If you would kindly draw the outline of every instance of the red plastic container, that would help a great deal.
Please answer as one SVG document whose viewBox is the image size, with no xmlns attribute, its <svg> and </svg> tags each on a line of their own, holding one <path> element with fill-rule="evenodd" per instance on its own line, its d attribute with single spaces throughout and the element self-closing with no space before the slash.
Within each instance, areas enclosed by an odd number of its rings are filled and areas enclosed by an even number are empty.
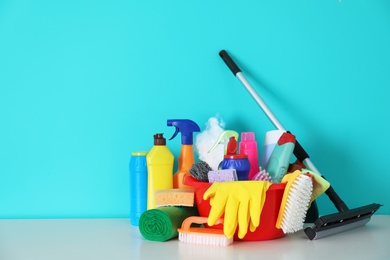
<svg viewBox="0 0 390 260">
<path fill-rule="evenodd" d="M 283 231 L 275 227 L 278 215 L 281 202 L 286 184 L 285 183 L 281 184 L 272 184 L 269 188 L 266 193 L 266 200 L 264 205 L 262 211 L 260 218 L 260 224 L 254 232 L 250 232 L 249 228 L 247 233 L 242 239 L 238 239 L 237 230 L 234 236 L 234 240 L 241 241 L 254 241 L 269 240 L 284 237 L 285 235 Z M 203 195 L 205 191 L 213 184 L 205 182 L 201 182 L 190 176 L 185 177 L 185 183 L 186 185 L 194 187 L 195 195 L 195 202 L 198 208 L 200 216 L 208 217 L 211 208 L 209 200 L 203 200 Z M 219 226 L 212 226 L 218 228 L 223 228 L 220 224 Z"/>
</svg>

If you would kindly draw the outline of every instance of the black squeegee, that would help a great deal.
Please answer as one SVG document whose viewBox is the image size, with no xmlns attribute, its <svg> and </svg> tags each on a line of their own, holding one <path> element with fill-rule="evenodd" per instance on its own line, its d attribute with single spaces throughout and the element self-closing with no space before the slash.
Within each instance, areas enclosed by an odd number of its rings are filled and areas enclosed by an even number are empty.
<svg viewBox="0 0 390 260">
<path fill-rule="evenodd" d="M 313 227 L 308 227 L 304 229 L 305 234 L 310 240 L 317 239 L 359 227 L 363 226 L 368 223 L 372 215 L 378 210 L 381 205 L 374 203 L 369 205 L 328 215 L 319 217 L 314 223 Z"/>
<path fill-rule="evenodd" d="M 339 212 L 332 214 L 320 217 L 315 221 L 312 227 L 305 228 L 305 233 L 310 240 L 316 239 L 335 234 L 362 226 L 369 222 L 371 217 L 382 205 L 376 203 L 353 209 L 349 209 L 342 199 L 338 195 L 331 186 L 325 192 L 329 198 L 333 203 Z M 242 73 L 241 69 L 237 65 L 225 50 L 221 50 L 219 53 L 220 56 L 232 72 L 241 82 L 252 96 L 267 116 L 278 130 L 286 131 L 282 125 L 262 99 L 257 93 Z M 317 169 L 310 159 L 309 156 L 300 144 L 296 142 L 294 153 L 295 157 L 301 162 L 305 164 L 308 168 L 324 177 Z"/>
</svg>

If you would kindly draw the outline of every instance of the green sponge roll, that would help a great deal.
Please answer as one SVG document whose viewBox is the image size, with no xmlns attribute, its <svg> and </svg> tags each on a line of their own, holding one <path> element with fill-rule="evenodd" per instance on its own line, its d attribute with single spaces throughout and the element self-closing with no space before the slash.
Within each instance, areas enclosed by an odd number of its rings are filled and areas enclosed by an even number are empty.
<svg viewBox="0 0 390 260">
<path fill-rule="evenodd" d="M 140 232 L 145 239 L 153 241 L 157 241 L 162 242 L 178 237 L 177 229 L 181 227 L 182 222 L 188 217 L 193 216 L 199 216 L 198 209 L 195 207 L 169 206 L 166 206 L 148 210 L 144 212 L 141 216 L 139 220 L 139 228 Z"/>
</svg>

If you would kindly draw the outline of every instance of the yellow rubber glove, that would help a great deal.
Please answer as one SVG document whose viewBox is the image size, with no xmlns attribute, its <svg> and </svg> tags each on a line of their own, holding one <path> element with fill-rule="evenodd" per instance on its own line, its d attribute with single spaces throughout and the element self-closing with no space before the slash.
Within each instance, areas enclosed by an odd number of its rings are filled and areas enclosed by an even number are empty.
<svg viewBox="0 0 390 260">
<path fill-rule="evenodd" d="M 208 225 L 213 226 L 219 218 L 224 214 L 224 233 L 227 238 L 232 238 L 238 226 L 239 227 L 238 236 L 241 240 L 246 234 L 249 226 L 252 232 L 259 226 L 261 213 L 266 197 L 266 192 L 271 184 L 269 181 L 235 181 L 231 182 L 214 182 L 204 194 L 203 199 L 205 200 L 210 199 L 211 210 L 208 217 Z"/>
</svg>

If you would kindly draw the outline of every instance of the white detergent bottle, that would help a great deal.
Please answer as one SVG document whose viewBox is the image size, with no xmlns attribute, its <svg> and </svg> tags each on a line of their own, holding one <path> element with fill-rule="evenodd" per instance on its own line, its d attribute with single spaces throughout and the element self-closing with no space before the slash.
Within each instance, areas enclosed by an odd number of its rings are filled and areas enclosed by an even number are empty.
<svg viewBox="0 0 390 260">
<path fill-rule="evenodd" d="M 281 136 L 285 131 L 281 130 L 271 130 L 266 133 L 264 143 L 262 154 L 262 164 L 261 162 L 262 169 L 266 169 L 265 168 L 271 155 L 276 144 Z"/>
</svg>

